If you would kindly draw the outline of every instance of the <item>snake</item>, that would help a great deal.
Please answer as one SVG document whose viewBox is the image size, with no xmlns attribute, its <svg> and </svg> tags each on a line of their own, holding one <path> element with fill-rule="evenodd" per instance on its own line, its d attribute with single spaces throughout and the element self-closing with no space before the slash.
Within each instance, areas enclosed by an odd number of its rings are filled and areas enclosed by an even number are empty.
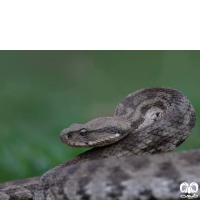
<svg viewBox="0 0 200 200">
<path fill-rule="evenodd" d="M 61 191 L 52 192 L 52 188 L 57 184 L 56 179 L 64 169 L 71 169 L 66 173 L 75 173 L 78 167 L 81 163 L 90 162 L 95 164 L 98 160 L 106 159 L 110 160 L 115 159 L 121 159 L 118 157 L 144 156 L 152 154 L 165 153 L 176 149 L 180 144 L 184 142 L 191 132 L 195 124 L 196 118 L 194 109 L 187 97 L 183 93 L 178 90 L 167 87 L 152 87 L 139 90 L 128 95 L 117 105 L 113 117 L 103 117 L 94 119 L 84 124 L 73 124 L 69 127 L 61 131 L 60 136 L 61 142 L 72 147 L 91 147 L 93 148 L 81 154 L 80 154 L 48 171 L 40 178 L 40 180 L 34 178 L 24 182 L 25 191 L 20 193 L 20 189 L 14 191 L 13 189 L 18 184 L 12 184 L 12 190 L 9 187 L 9 181 L 6 186 L 0 185 L 0 199 L 4 194 L 5 199 L 12 199 L 17 198 L 21 200 L 26 198 L 29 199 L 39 200 L 70 199 L 91 199 L 89 198 L 76 197 L 69 198 L 66 191 L 65 192 Z M 31 182 L 35 182 L 30 193 L 29 189 L 32 185 Z M 76 185 L 75 183 L 73 190 L 76 190 Z M 65 182 L 68 182 L 67 177 Z"/>
</svg>

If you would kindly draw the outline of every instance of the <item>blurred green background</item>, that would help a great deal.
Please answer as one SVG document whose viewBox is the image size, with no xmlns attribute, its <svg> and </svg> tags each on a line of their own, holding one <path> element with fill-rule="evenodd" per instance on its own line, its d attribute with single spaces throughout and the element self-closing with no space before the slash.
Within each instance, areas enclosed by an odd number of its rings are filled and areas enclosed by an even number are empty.
<svg viewBox="0 0 200 200">
<path fill-rule="evenodd" d="M 0 165 L 0 182 L 42 175 L 47 170 L 86 150 L 68 147 L 60 142 L 59 137 L 60 131 L 74 123 L 85 123 L 95 118 L 105 116 L 112 116 L 114 112 L 115 108 L 122 98 L 135 91 L 142 88 L 154 86 L 166 86 L 178 89 L 184 93 L 190 100 L 196 111 L 197 119 L 196 125 L 192 133 L 189 137 L 176 151 L 182 150 L 197 149 L 200 147 L 200 124 L 198 120 L 200 113 L 199 98 L 200 100 L 200 51 L 0 51 Z"/>
</svg>

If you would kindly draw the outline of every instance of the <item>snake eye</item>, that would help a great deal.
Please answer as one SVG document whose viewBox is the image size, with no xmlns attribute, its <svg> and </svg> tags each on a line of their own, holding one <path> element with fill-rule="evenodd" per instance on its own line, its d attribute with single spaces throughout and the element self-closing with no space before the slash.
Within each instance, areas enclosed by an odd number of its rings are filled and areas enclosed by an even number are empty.
<svg viewBox="0 0 200 200">
<path fill-rule="evenodd" d="M 80 132 L 80 135 L 83 136 L 84 136 L 84 134 L 88 131 L 86 129 L 82 129 Z"/>
</svg>

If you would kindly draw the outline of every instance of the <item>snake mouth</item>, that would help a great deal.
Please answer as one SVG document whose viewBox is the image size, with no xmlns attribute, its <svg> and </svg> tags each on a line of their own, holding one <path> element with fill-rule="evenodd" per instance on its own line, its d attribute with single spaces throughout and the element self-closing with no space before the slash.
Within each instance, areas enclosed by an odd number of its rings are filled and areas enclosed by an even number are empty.
<svg viewBox="0 0 200 200">
<path fill-rule="evenodd" d="M 71 133 L 67 134 L 63 131 L 60 136 L 61 141 L 68 146 L 75 147 L 81 147 L 85 148 L 96 147 L 100 147 L 112 144 L 116 142 L 126 136 L 126 134 L 122 135 L 120 133 L 116 133 L 109 136 L 108 135 L 106 140 L 105 137 L 102 137 L 97 140 L 98 139 L 93 140 L 89 140 L 92 139 L 86 136 L 79 136 L 79 133 L 77 137 L 75 136 L 76 134 L 72 135 L 75 137 L 73 138 L 71 138 Z"/>
</svg>

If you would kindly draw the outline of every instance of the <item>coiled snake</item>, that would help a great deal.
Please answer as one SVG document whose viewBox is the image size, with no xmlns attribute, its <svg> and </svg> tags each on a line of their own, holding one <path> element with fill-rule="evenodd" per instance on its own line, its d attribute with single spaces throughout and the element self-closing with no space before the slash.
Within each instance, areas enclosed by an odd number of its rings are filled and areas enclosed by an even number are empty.
<svg viewBox="0 0 200 200">
<path fill-rule="evenodd" d="M 61 168 L 69 168 L 68 166 L 73 164 L 74 166 L 70 166 L 71 173 L 75 173 L 76 165 L 74 164 L 88 161 L 114 157 L 128 157 L 132 155 L 140 155 L 162 153 L 174 150 L 187 138 L 195 124 L 195 113 L 193 108 L 186 96 L 179 91 L 174 89 L 163 87 L 155 87 L 151 88 L 143 89 L 130 94 L 122 100 L 116 108 L 114 115 L 114 117 L 104 117 L 95 119 L 85 124 L 73 124 L 68 128 L 63 130 L 60 134 L 61 141 L 66 144 L 73 147 L 95 147 L 46 172 L 41 178 L 34 194 L 34 200 L 41 200 L 46 199 L 50 200 L 57 199 L 71 199 L 67 194 L 67 188 L 64 193 L 63 191 L 52 192 L 51 188 L 57 184 L 55 177 L 59 176 Z M 5 191 L 0 186 L 0 197 Z M 10 197 L 9 192 L 5 193 Z M 68 178 L 64 181 L 67 182 Z"/>
</svg>

